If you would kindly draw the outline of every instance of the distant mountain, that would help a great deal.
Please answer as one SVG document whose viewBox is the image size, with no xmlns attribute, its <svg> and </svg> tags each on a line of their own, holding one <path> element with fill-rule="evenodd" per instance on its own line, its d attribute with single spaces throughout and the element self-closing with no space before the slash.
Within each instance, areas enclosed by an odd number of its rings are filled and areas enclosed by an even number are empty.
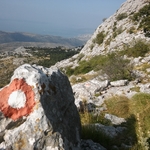
<svg viewBox="0 0 150 150">
<path fill-rule="evenodd" d="M 16 32 L 8 32 L 0 31 L 0 44 L 6 43 L 17 42 L 33 42 L 48 43 L 52 43 L 60 45 L 72 46 L 74 47 L 81 46 L 85 44 L 85 41 L 77 39 L 78 38 L 65 38 L 58 36 L 42 35 L 28 33 Z"/>
<path fill-rule="evenodd" d="M 84 35 L 80 35 L 76 38 L 82 41 L 87 41 L 91 38 L 92 34 L 82 34 Z"/>
</svg>

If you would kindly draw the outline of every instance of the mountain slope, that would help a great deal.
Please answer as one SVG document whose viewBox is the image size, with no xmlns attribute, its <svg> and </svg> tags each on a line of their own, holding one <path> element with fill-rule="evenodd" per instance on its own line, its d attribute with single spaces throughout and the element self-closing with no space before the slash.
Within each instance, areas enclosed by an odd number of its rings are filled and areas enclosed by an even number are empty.
<svg viewBox="0 0 150 150">
<path fill-rule="evenodd" d="M 126 150 L 146 150 L 150 149 L 150 124 L 149 126 L 150 119 L 149 115 L 150 111 L 150 37 L 150 0 L 127 0 L 114 15 L 111 16 L 107 19 L 98 27 L 89 41 L 85 45 L 79 54 L 73 56 L 72 58 L 56 63 L 56 66 L 60 68 L 68 75 L 72 86 L 75 98 L 75 103 L 80 113 L 82 125 L 82 139 L 91 139 L 99 143 L 107 149 Z"/>
<path fill-rule="evenodd" d="M 85 46 L 81 52 L 82 53 L 88 56 L 92 56 L 97 55 L 104 53 L 110 52 L 123 47 L 124 45 L 132 43 L 131 42 L 131 41 L 141 38 L 149 41 L 150 40 L 149 37 L 145 37 L 144 32 L 142 29 L 139 29 L 139 23 L 134 21 L 131 19 L 135 13 L 136 13 L 144 6 L 148 4 L 148 1 L 146 0 L 134 0 L 136 1 L 131 0 L 127 0 L 118 10 L 115 14 L 111 16 L 102 23 L 97 29 L 94 33 L 90 40 L 87 42 Z M 100 33 L 103 33 L 104 36 L 103 41 L 104 42 L 100 43 L 94 42 L 94 41 Z M 133 29 L 133 33 L 132 31 Z"/>
<path fill-rule="evenodd" d="M 65 63 L 67 67 L 68 66 L 72 66 L 73 67 L 78 66 L 78 62 L 76 58 L 77 58 L 82 55 L 82 60 L 88 60 L 96 55 L 101 55 L 106 54 L 110 52 L 121 50 L 126 46 L 130 46 L 131 45 L 139 39 L 141 39 L 149 43 L 150 39 L 150 38 L 146 36 L 145 35 L 144 31 L 144 27 L 140 27 L 140 21 L 142 20 L 137 21 L 133 19 L 136 14 L 140 9 L 149 4 L 150 0 L 127 0 L 126 2 L 122 4 L 120 8 L 117 10 L 115 14 L 111 16 L 107 19 L 100 25 L 98 27 L 91 37 L 87 42 L 81 51 L 79 55 L 74 56 L 74 62 L 72 62 L 71 58 L 70 60 L 66 60 L 66 64 L 65 61 L 58 63 L 57 64 L 58 67 L 65 67 Z M 149 16 L 145 19 L 149 20 Z M 149 31 L 147 32 L 150 32 L 150 28 Z"/>
</svg>

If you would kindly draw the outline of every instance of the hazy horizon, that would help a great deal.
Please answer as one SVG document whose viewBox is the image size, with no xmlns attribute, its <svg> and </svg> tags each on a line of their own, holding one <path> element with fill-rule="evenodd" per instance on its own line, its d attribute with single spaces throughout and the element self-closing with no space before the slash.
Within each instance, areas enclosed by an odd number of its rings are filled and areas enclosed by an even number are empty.
<svg viewBox="0 0 150 150">
<path fill-rule="evenodd" d="M 0 0 L 0 31 L 17 32 L 25 32 L 38 34 L 49 35 L 59 36 L 66 37 L 76 37 L 80 35 L 93 34 L 96 28 L 101 24 L 103 19 L 109 17 L 115 13 L 119 9 L 121 5 L 126 0 L 116 0 L 110 1 L 112 0 L 107 1 L 97 0 L 93 1 L 89 0 L 83 1 L 75 0 L 77 1 L 63 0 L 65 1 L 54 0 L 56 1 L 48 0 L 43 1 L 37 0 L 25 0 L 27 1 L 19 0 L 14 0 L 11 3 L 10 0 Z"/>
</svg>

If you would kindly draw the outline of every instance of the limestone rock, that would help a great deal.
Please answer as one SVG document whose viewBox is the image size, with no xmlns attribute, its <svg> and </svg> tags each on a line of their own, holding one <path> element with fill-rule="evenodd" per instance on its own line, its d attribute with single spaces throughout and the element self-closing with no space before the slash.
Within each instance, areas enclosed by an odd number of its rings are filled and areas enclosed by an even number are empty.
<svg viewBox="0 0 150 150">
<path fill-rule="evenodd" d="M 140 91 L 144 93 L 149 93 L 150 95 L 150 83 L 147 83 L 140 86 Z"/>
<path fill-rule="evenodd" d="M 122 123 L 127 121 L 123 118 L 120 118 L 116 116 L 109 114 L 105 114 L 105 118 L 111 121 L 112 123 L 112 124 L 116 125 L 120 125 Z"/>
<path fill-rule="evenodd" d="M 74 99 L 72 90 L 69 82 L 67 77 L 63 74 L 55 67 L 50 68 L 46 68 L 39 66 L 25 64 L 16 69 L 13 76 L 12 76 L 10 84 L 0 90 L 0 149 L 7 150 L 9 149 L 14 150 L 54 150 L 80 149 L 80 121 L 77 109 L 74 103 Z"/>
<path fill-rule="evenodd" d="M 104 89 L 108 87 L 109 83 L 109 81 L 108 80 L 102 81 L 96 80 L 98 79 L 94 79 L 83 83 L 79 83 L 72 86 L 73 91 L 75 95 L 74 94 L 75 98 L 75 103 L 78 108 L 81 106 L 81 102 L 88 104 L 91 104 L 89 103 L 100 106 L 103 102 L 103 98 L 102 100 L 98 98 L 97 99 L 94 104 L 94 102 L 93 99 L 95 94 L 98 92 L 100 92 L 104 90 Z M 92 108 L 88 108 L 88 110 L 92 110 Z"/>
<path fill-rule="evenodd" d="M 110 82 L 110 85 L 116 87 L 124 86 L 128 84 L 128 80 L 118 80 L 116 81 Z"/>
</svg>

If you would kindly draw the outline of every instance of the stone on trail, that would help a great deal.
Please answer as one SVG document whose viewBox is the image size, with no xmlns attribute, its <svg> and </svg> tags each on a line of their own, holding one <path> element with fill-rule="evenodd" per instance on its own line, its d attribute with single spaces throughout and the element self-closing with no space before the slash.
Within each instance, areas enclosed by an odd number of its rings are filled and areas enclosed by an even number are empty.
<svg viewBox="0 0 150 150">
<path fill-rule="evenodd" d="M 47 68 L 40 66 L 24 64 L 15 70 L 11 80 L 10 84 L 1 89 L 0 90 L 0 150 L 55 150 L 60 150 L 69 149 L 76 150 L 80 149 L 80 132 L 81 128 L 79 116 L 77 109 L 74 103 L 74 99 L 72 89 L 68 80 L 68 78 L 55 67 Z"/>
</svg>

